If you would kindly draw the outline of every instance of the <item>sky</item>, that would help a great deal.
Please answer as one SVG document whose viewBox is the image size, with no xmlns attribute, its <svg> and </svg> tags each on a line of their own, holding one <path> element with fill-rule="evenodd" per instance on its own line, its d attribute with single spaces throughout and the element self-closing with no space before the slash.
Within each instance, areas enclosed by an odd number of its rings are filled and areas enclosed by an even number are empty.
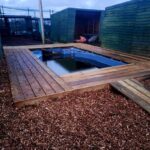
<svg viewBox="0 0 150 150">
<path fill-rule="evenodd" d="M 69 7 L 78 8 L 95 9 L 102 10 L 109 6 L 110 6 L 124 2 L 129 1 L 127 0 L 42 0 L 43 2 L 43 9 L 48 10 L 52 9 L 53 10 L 58 11 Z M 29 8 L 38 9 L 38 0 L 0 0 L 0 5 L 15 7 L 24 8 Z"/>
</svg>

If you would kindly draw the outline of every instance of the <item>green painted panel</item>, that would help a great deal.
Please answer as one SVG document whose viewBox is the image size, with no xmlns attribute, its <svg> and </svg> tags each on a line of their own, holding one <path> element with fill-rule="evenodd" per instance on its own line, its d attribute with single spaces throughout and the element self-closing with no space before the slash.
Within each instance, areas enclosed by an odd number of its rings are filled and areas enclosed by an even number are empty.
<svg viewBox="0 0 150 150">
<path fill-rule="evenodd" d="M 92 16 L 92 17 L 95 16 L 94 14 L 96 13 L 96 17 L 99 12 L 99 16 L 101 13 L 101 11 L 94 10 L 82 9 L 69 8 L 62 11 L 58 12 L 57 13 L 52 15 L 51 22 L 52 23 L 51 28 L 51 37 L 52 41 L 57 42 L 73 42 L 76 35 L 75 32 L 78 32 L 77 26 L 78 22 L 79 21 L 75 21 L 79 18 L 80 21 L 80 17 L 78 16 L 81 12 L 81 19 L 83 16 L 83 22 L 86 17 L 87 17 L 86 14 L 90 16 L 88 17 L 91 17 L 91 14 L 94 13 Z M 84 32 L 86 31 L 81 31 L 81 36 Z M 85 28 L 88 28 L 88 26 L 85 26 Z M 99 24 L 99 20 L 97 21 Z M 86 19 L 89 20 L 89 19 L 90 18 Z M 99 19 L 101 18 L 97 18 Z M 93 29 L 89 29 L 91 30 Z M 90 32 L 91 35 L 91 31 Z M 80 33 L 76 33 L 78 34 Z"/>
<path fill-rule="evenodd" d="M 102 39 L 102 46 L 112 49 L 115 49 L 121 51 L 148 56 L 150 57 L 150 1 L 148 0 L 132 0 L 128 2 L 126 2 L 121 4 L 106 8 L 106 9 L 102 26 L 101 41 Z"/>
<path fill-rule="evenodd" d="M 51 29 L 52 29 L 51 32 L 51 37 L 52 41 L 57 42 L 72 42 L 74 39 L 74 34 L 75 18 L 75 11 L 76 13 L 75 9 L 73 9 L 69 8 L 71 9 L 66 9 L 62 11 L 52 15 L 51 22 L 52 22 Z"/>
</svg>

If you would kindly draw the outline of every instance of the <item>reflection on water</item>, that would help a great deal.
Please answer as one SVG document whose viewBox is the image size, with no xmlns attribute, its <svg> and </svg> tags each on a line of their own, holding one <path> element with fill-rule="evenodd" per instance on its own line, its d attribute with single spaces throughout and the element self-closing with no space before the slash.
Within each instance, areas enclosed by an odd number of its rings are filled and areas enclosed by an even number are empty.
<svg viewBox="0 0 150 150">
<path fill-rule="evenodd" d="M 79 71 L 81 71 L 89 69 L 95 69 L 108 67 L 113 66 L 123 65 L 126 63 L 116 60 L 100 55 L 85 51 L 75 48 L 71 47 L 73 48 L 55 48 L 43 50 L 39 49 L 32 51 L 33 54 L 44 63 L 54 72 L 58 75 L 62 75 Z"/>
</svg>

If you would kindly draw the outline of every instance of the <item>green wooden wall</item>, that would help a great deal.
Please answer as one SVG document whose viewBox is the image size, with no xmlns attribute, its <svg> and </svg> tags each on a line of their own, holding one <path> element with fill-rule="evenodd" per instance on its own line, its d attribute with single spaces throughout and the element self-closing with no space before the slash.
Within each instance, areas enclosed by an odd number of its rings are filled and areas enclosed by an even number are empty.
<svg viewBox="0 0 150 150">
<path fill-rule="evenodd" d="M 100 36 L 102 41 L 102 46 L 105 47 L 116 50 L 119 50 L 124 52 L 142 55 L 146 56 L 150 56 L 150 0 L 131 0 L 131 1 L 120 4 L 110 7 L 106 8 L 106 9 L 102 26 L 102 31 Z"/>
<path fill-rule="evenodd" d="M 69 8 L 52 15 L 51 22 L 52 22 L 51 29 L 51 40 L 55 42 L 72 42 L 74 40 L 74 36 L 75 20 L 75 9 L 71 8 Z"/>
</svg>

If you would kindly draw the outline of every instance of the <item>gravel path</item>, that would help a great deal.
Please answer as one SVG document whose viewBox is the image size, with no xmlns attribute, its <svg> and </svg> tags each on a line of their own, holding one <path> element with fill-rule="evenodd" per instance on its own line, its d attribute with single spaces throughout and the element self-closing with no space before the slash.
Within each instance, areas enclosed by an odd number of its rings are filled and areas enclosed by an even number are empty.
<svg viewBox="0 0 150 150">
<path fill-rule="evenodd" d="M 142 150 L 140 149 L 146 150 L 150 149 L 150 117 L 148 113 L 147 113 L 134 103 L 118 93 L 109 88 L 93 92 L 86 92 L 82 94 L 76 93 L 71 94 L 61 99 L 50 100 L 42 103 L 38 106 L 34 106 L 26 107 L 18 109 L 13 106 L 8 77 L 5 61 L 0 63 L 0 149 L 12 150 L 25 149 L 52 149 L 56 150 L 71 149 L 99 149 L 103 150 L 107 149 L 118 150 Z"/>
</svg>

